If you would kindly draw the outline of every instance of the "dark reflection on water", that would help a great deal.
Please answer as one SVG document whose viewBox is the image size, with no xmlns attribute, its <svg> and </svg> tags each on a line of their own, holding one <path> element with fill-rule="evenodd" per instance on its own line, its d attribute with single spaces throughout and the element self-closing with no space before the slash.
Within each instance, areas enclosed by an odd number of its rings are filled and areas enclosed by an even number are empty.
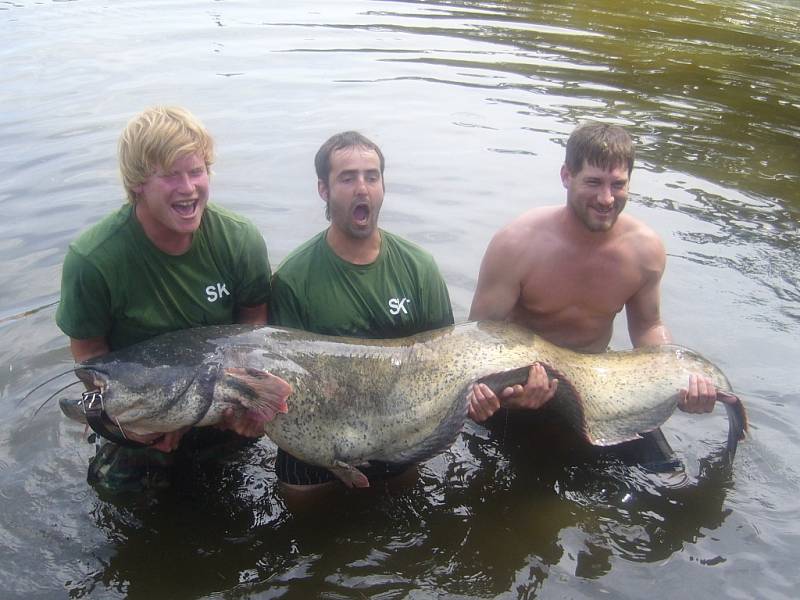
<svg viewBox="0 0 800 600">
<path fill-rule="evenodd" d="M 611 571 L 614 557 L 645 563 L 664 560 L 704 530 L 717 529 L 730 511 L 722 510 L 730 474 L 712 461 L 696 482 L 649 472 L 622 457 L 588 448 L 573 436 L 561 437 L 557 452 L 543 437 L 533 442 L 529 430 L 511 422 L 490 434 L 480 430 L 466 434 L 453 451 L 438 461 L 445 469 L 426 468 L 411 488 L 392 495 L 379 490 L 346 494 L 318 510 L 291 515 L 277 496 L 272 472 L 254 468 L 274 460 L 274 448 L 267 444 L 250 447 L 225 463 L 186 464 L 171 488 L 145 496 L 112 499 L 87 495 L 84 506 L 89 518 L 106 539 L 89 552 L 102 566 L 64 583 L 73 598 L 87 597 L 102 589 L 118 590 L 128 598 L 151 598 L 155 589 L 162 598 L 196 598 L 220 589 L 239 594 L 350 597 L 355 589 L 367 597 L 400 597 L 413 590 L 446 590 L 450 594 L 487 597 L 512 588 L 520 570 L 529 573 L 528 589 L 540 588 L 553 566 L 568 561 L 577 577 L 596 580 Z"/>
<path fill-rule="evenodd" d="M 440 12 L 428 15 L 430 22 L 445 21 L 448 27 L 422 26 L 410 29 L 418 34 L 455 36 L 500 44 L 495 61 L 486 62 L 486 55 L 449 59 L 438 56 L 413 58 L 442 65 L 488 70 L 487 78 L 473 84 L 489 87 L 513 87 L 582 100 L 631 124 L 644 142 L 638 155 L 649 163 L 695 175 L 768 198 L 791 199 L 797 211 L 800 154 L 800 49 L 796 31 L 800 30 L 800 12 L 793 3 L 648 2 L 647 6 L 614 2 L 409 2 L 442 7 Z M 585 105 L 527 106 L 530 111 L 575 122 L 585 115 Z M 500 72 L 513 76 L 493 81 Z"/>
</svg>

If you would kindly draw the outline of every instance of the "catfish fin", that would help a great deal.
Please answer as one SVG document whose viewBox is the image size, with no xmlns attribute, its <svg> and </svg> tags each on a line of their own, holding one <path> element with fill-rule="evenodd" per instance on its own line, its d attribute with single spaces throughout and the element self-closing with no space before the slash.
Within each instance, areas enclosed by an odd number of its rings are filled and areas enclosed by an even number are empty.
<svg viewBox="0 0 800 600">
<path fill-rule="evenodd" d="M 544 405 L 538 409 L 552 411 L 562 416 L 585 440 L 594 445 L 607 445 L 593 435 L 589 427 L 585 414 L 584 398 L 580 392 L 566 375 L 552 365 L 541 361 L 535 361 L 544 368 L 548 378 L 559 380 L 555 395 Z M 484 383 L 499 397 L 504 388 L 515 385 L 526 385 L 532 364 L 526 366 L 489 374 L 478 379 L 476 383 Z M 636 439 L 638 435 L 626 439 Z M 609 443 L 619 443 L 615 441 Z"/>
<path fill-rule="evenodd" d="M 359 470 L 353 466 L 336 459 L 333 467 L 330 467 L 331 472 L 339 478 L 346 487 L 350 488 L 354 487 L 361 488 L 365 488 L 370 486 L 368 478 Z"/>
<path fill-rule="evenodd" d="M 233 367 L 225 369 L 225 381 L 228 386 L 237 392 L 237 398 L 243 407 L 248 408 L 248 413 L 251 418 L 262 419 L 265 423 L 273 420 L 278 413 L 288 413 L 288 408 L 286 400 L 293 390 L 290 384 L 281 378 L 268 372 L 258 369 Z"/>
<path fill-rule="evenodd" d="M 748 428 L 748 420 L 745 408 L 739 397 L 731 393 L 720 390 L 717 390 L 717 396 L 718 400 L 723 403 L 726 410 L 729 422 L 729 428 L 727 440 L 726 451 L 728 457 L 728 461 L 732 463 L 734 457 L 738 446 L 738 442 L 745 439 Z"/>
</svg>

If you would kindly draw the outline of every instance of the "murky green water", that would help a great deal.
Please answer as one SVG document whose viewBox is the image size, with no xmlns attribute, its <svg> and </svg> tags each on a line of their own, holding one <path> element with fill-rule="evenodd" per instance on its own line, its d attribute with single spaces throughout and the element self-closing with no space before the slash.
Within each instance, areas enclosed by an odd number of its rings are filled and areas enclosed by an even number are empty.
<svg viewBox="0 0 800 600">
<path fill-rule="evenodd" d="M 675 0 L 623 5 L 610 2 L 237 1 L 0 2 L 0 341 L 0 582 L 3 598 L 235 598 L 620 597 L 726 597 L 793 598 L 798 581 L 798 469 L 800 285 L 800 195 L 800 11 L 796 2 Z M 285 511 L 271 468 L 275 447 L 265 440 L 223 464 L 189 464 L 170 492 L 115 502 L 101 497 L 84 482 L 92 448 L 52 403 L 32 414 L 56 384 L 20 407 L 16 402 L 32 385 L 71 367 L 66 341 L 53 322 L 62 257 L 70 240 L 123 200 L 116 172 L 115 141 L 127 118 L 153 102 L 184 104 L 205 121 L 219 143 L 211 198 L 254 219 L 265 235 L 273 264 L 326 224 L 313 173 L 313 156 L 320 143 L 335 131 L 356 127 L 380 143 L 388 160 L 382 225 L 423 245 L 436 255 L 451 291 L 457 320 L 465 320 L 484 248 L 495 230 L 528 207 L 564 202 L 558 173 L 567 134 L 583 118 L 601 118 L 627 125 L 640 143 L 628 210 L 654 227 L 663 237 L 669 257 L 661 310 L 677 341 L 700 351 L 723 368 L 748 405 L 752 429 L 729 476 L 714 463 L 726 426 L 722 412 L 706 418 L 673 417 L 664 429 L 690 475 L 684 486 L 605 456 L 554 457 L 546 440 L 533 439 L 513 423 L 497 433 L 469 425 L 450 452 L 425 463 L 414 487 L 401 493 L 350 494 L 302 518 Z M 616 347 L 628 346 L 623 320 L 614 335 Z"/>
</svg>

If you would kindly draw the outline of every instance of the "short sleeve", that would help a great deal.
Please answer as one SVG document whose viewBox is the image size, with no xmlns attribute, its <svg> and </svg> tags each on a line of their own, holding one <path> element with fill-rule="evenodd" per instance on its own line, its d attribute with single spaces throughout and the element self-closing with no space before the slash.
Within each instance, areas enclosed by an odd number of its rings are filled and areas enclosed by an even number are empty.
<svg viewBox="0 0 800 600">
<path fill-rule="evenodd" d="M 436 265 L 431 258 L 431 263 L 426 281 L 427 295 L 426 299 L 428 306 L 427 316 L 428 322 L 426 325 L 426 329 L 434 329 L 452 325 L 454 320 L 451 303 L 447 286 Z"/>
<path fill-rule="evenodd" d="M 303 317 L 304 312 L 301 307 L 300 303 L 295 292 L 290 285 L 281 278 L 280 270 L 272 277 L 272 294 L 269 309 L 269 323 L 274 325 L 294 328 L 299 329 L 308 329 L 309 325 Z"/>
<path fill-rule="evenodd" d="M 262 304 L 266 304 L 270 301 L 271 289 L 270 285 L 271 271 L 266 245 L 262 236 L 253 224 L 249 223 L 245 229 L 245 237 L 240 254 L 240 258 L 236 266 L 239 276 L 240 285 L 237 297 L 237 304 L 244 306 L 254 306 Z"/>
<path fill-rule="evenodd" d="M 111 309 L 108 285 L 98 270 L 88 261 L 70 248 L 65 258 L 62 271 L 61 288 L 61 298 L 56 314 L 57 325 L 69 337 L 75 339 L 84 339 L 108 335 L 111 328 Z"/>
</svg>

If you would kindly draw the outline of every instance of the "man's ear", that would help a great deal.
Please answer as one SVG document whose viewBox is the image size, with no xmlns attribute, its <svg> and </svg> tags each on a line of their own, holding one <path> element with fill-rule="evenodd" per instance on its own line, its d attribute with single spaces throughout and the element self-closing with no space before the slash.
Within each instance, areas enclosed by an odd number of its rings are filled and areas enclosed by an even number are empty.
<svg viewBox="0 0 800 600">
<path fill-rule="evenodd" d="M 563 164 L 560 171 L 560 175 L 563 187 L 568 189 L 571 176 L 566 164 Z"/>
<path fill-rule="evenodd" d="M 318 194 L 323 200 L 327 202 L 329 198 L 329 192 L 328 187 L 326 182 L 320 179 L 318 181 Z"/>
</svg>

